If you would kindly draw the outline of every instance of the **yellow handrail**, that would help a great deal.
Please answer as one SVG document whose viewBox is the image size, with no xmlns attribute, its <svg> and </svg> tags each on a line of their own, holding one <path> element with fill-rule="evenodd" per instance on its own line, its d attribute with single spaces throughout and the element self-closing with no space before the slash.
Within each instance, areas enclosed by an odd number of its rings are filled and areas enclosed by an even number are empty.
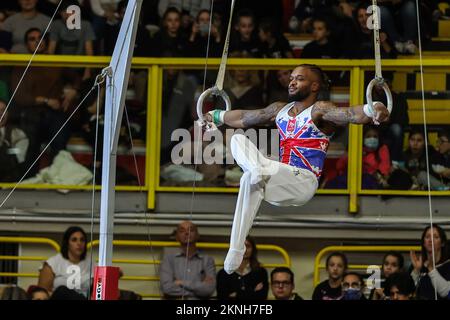
<svg viewBox="0 0 450 320">
<path fill-rule="evenodd" d="M 323 264 L 321 262 L 324 256 L 332 252 L 379 252 L 398 251 L 403 252 L 408 251 L 420 251 L 422 247 L 418 246 L 328 246 L 319 251 L 315 258 L 313 284 L 315 288 L 320 281 L 320 270 L 327 267 Z M 353 265 L 349 264 L 348 269 L 363 269 L 367 270 L 368 265 Z"/>
<path fill-rule="evenodd" d="M 30 237 L 0 237 L 0 242 L 7 243 L 22 243 L 43 244 L 47 244 L 54 248 L 56 252 L 60 252 L 60 247 L 58 243 L 51 239 L 44 238 Z"/>
</svg>

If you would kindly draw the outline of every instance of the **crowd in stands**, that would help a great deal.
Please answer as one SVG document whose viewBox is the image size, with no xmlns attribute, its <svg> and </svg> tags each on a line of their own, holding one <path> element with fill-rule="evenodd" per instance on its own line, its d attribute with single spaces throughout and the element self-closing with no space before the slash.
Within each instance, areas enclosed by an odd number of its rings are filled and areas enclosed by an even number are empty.
<svg viewBox="0 0 450 320">
<path fill-rule="evenodd" d="M 328 277 L 316 286 L 311 297 L 301 297 L 295 291 L 294 271 L 287 267 L 276 267 L 269 273 L 259 260 L 256 243 L 252 237 L 246 237 L 246 251 L 242 262 L 237 270 L 229 275 L 223 268 L 217 272 L 215 259 L 196 247 L 200 234 L 197 226 L 191 221 L 181 221 L 175 231 L 175 237 L 181 246 L 174 248 L 168 248 L 164 250 L 159 270 L 160 282 L 160 291 L 162 299 L 177 299 L 200 300 L 210 299 L 229 300 L 268 300 L 270 288 L 274 300 L 433 300 L 450 300 L 450 257 L 448 249 L 449 243 L 444 229 L 436 224 L 425 228 L 420 239 L 421 252 L 410 251 L 408 264 L 401 252 L 393 251 L 386 252 L 380 264 L 381 268 L 379 273 L 360 272 L 352 271 L 349 267 L 352 261 L 342 252 L 332 252 L 326 259 L 325 265 Z M 39 271 L 39 279 L 37 285 L 31 285 L 26 292 L 19 287 L 1 287 L 0 298 L 5 300 L 16 299 L 45 300 L 87 300 L 91 289 L 95 266 L 87 252 L 87 235 L 81 227 L 73 226 L 65 231 L 61 245 L 61 252 L 45 261 Z M 119 300 L 135 300 L 143 298 L 132 291 L 120 290 Z M 123 276 L 122 269 L 119 276 Z"/>
<path fill-rule="evenodd" d="M 370 22 L 369 1 L 328 0 L 324 1 L 252 1 L 238 2 L 235 9 L 230 41 L 230 57 L 243 58 L 347 58 L 374 58 L 373 33 Z M 60 0 L 8 0 L 0 2 L 0 53 L 54 54 L 86 56 L 112 54 L 126 8 L 127 0 L 63 0 L 53 22 L 48 26 Z M 23 67 L 1 68 L 0 73 L 0 105 L 7 104 L 20 82 L 22 82 L 10 104 L 9 115 L 4 125 L 6 136 L 2 135 L 11 149 L 18 150 L 15 158 L 1 154 L 2 159 L 8 158 L 7 174 L 0 176 L 3 182 L 17 181 L 32 164 L 41 151 L 42 145 L 48 143 L 91 87 L 98 70 L 90 68 L 46 68 L 32 66 L 22 80 Z M 133 56 L 146 57 L 219 57 L 222 53 L 229 15 L 228 1 L 215 0 L 211 17 L 211 1 L 144 0 Z M 425 189 L 428 184 L 423 166 L 423 148 L 413 144 L 421 134 L 409 126 L 406 98 L 402 94 L 393 92 L 395 108 L 388 127 L 365 129 L 362 188 Z M 195 114 L 195 100 L 202 91 L 203 85 L 212 86 L 216 77 L 216 71 L 201 72 L 193 70 L 166 69 L 164 73 L 163 86 L 161 134 L 161 185 L 182 184 L 192 180 L 193 168 L 177 166 L 171 163 L 172 133 L 177 127 L 191 130 Z M 256 71 L 234 69 L 227 72 L 225 89 L 231 99 L 233 108 L 250 109 L 260 108 L 276 100 L 286 101 L 290 70 Z M 418 39 L 415 1 L 380 1 L 381 28 L 380 37 L 382 58 L 389 58 L 416 53 Z M 88 146 L 94 147 L 97 118 L 96 100 L 89 98 L 73 121 L 66 125 L 51 142 L 46 161 L 51 162 L 59 152 L 66 149 L 71 137 L 81 137 Z M 120 142 L 129 148 L 132 139 L 145 140 L 147 71 L 132 70 L 127 97 L 127 105 L 132 129 L 131 138 L 124 134 Z M 439 155 L 430 149 L 431 161 L 431 189 L 444 190 L 449 188 L 448 138 L 445 131 L 439 139 Z M 198 176 L 204 180 L 198 184 L 205 186 L 237 186 L 241 173 L 238 167 L 200 166 Z M 436 34 L 438 20 L 447 13 L 440 10 L 438 0 L 421 0 L 420 4 L 422 32 L 422 38 L 426 41 Z M 345 188 L 347 184 L 346 156 L 337 162 L 334 176 L 324 177 L 320 185 L 325 188 Z M 294 51 L 288 37 L 306 33 L 312 39 L 300 52 Z M 81 27 L 73 29 L 67 26 L 74 21 L 68 8 L 75 5 L 81 9 Z M 84 165 L 101 169 L 102 144 L 97 145 L 98 158 Z M 331 75 L 332 82 L 339 85 L 349 80 L 345 72 Z M 33 177 L 43 165 L 41 161 L 34 165 L 26 176 Z M 402 146 L 405 132 L 410 133 L 409 146 Z M 103 128 L 102 107 L 99 114 L 100 134 Z M 137 182 L 125 174 L 124 180 L 132 185 Z M 374 94 L 383 102 L 383 91 Z"/>
</svg>

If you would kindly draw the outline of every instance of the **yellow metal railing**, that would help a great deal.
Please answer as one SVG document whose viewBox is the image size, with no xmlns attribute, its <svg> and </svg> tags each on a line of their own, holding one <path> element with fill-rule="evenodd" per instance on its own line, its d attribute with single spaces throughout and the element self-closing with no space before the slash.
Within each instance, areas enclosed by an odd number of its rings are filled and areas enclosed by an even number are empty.
<svg viewBox="0 0 450 320">
<path fill-rule="evenodd" d="M 0 243 L 30 244 L 47 245 L 54 249 L 56 253 L 60 251 L 60 247 L 58 243 L 53 240 L 45 238 L 27 237 L 0 237 Z M 8 256 L 4 255 L 0 256 L 0 260 L 19 261 L 44 261 L 48 259 L 48 257 L 34 256 Z M 10 272 L 0 272 L 0 277 L 35 278 L 39 277 L 38 273 L 32 273 Z"/>
<path fill-rule="evenodd" d="M 132 65 L 134 69 L 148 70 L 147 122 L 145 177 L 145 183 L 143 187 L 131 186 L 117 186 L 115 190 L 124 191 L 146 191 L 148 196 L 147 204 L 149 209 L 155 209 L 156 192 L 192 192 L 192 187 L 168 187 L 160 185 L 159 172 L 161 121 L 161 115 L 163 70 L 168 68 L 183 69 L 203 69 L 206 60 L 202 58 L 133 58 Z M 310 59 L 306 60 L 290 59 L 229 59 L 227 65 L 230 69 L 243 68 L 255 70 L 273 70 L 294 67 L 300 63 L 311 63 L 316 64 L 327 70 L 350 71 L 350 104 L 361 104 L 364 100 L 365 91 L 363 87 L 364 81 L 364 72 L 374 70 L 374 60 L 338 60 Z M 349 212 L 358 212 L 358 197 L 362 195 L 390 195 L 423 196 L 428 194 L 424 191 L 361 190 L 362 126 L 351 125 L 349 132 L 349 141 L 348 188 L 341 190 L 318 190 L 317 194 L 344 195 L 349 196 Z M 37 55 L 33 61 L 32 66 L 59 67 L 70 67 L 77 68 L 82 67 L 99 68 L 106 67 L 111 57 Z M 421 62 L 415 58 L 410 59 L 383 60 L 383 70 L 411 71 L 417 70 Z M 30 55 L 0 54 L 0 66 L 21 66 L 26 65 L 31 57 Z M 423 66 L 427 68 L 439 68 L 439 70 L 450 70 L 450 59 L 434 58 L 423 59 Z M 38 185 L 20 185 L 18 189 L 53 189 L 88 190 L 91 186 L 60 186 Z M 236 193 L 238 188 L 195 188 L 196 192 Z M 208 59 L 209 68 L 219 67 L 220 59 Z M 450 191 L 433 191 L 432 196 L 450 196 Z M 1 188 L 11 188 L 14 184 L 0 184 Z"/>
<path fill-rule="evenodd" d="M 179 247 L 179 243 L 171 241 L 147 241 L 125 240 L 113 240 L 114 247 L 154 248 Z M 55 254 L 60 251 L 60 247 L 54 240 L 43 238 L 15 237 L 0 237 L 0 242 L 8 243 L 29 244 L 44 244 L 49 245 L 55 250 Z M 269 268 L 283 267 L 281 266 L 291 267 L 291 259 L 286 250 L 276 245 L 264 244 L 260 244 L 256 247 L 261 251 L 265 251 L 276 252 L 280 254 L 283 261 L 282 263 L 263 264 L 264 267 Z M 158 265 L 162 262 L 160 260 L 134 259 L 113 259 L 113 263 L 118 264 L 147 265 Z M 21 261 L 45 261 L 49 257 L 37 256 L 8 256 L 0 256 L 0 260 Z M 155 275 L 146 276 L 126 275 L 126 271 L 125 274 L 120 280 L 127 281 L 150 281 L 155 282 L 159 281 L 159 276 Z M 216 249 L 221 250 L 227 250 L 230 246 L 225 243 L 205 243 L 199 242 L 196 246 L 201 249 L 212 250 Z M 36 278 L 40 275 L 36 273 L 9 272 L 0 272 L 0 277 L 32 278 Z M 88 249 L 98 246 L 99 242 L 97 239 L 87 244 Z M 162 297 L 158 294 L 141 294 L 142 297 L 156 298 Z M 222 267 L 224 263 L 216 263 L 216 267 Z"/>
<path fill-rule="evenodd" d="M 382 252 L 386 253 L 389 251 L 397 251 L 401 252 L 418 251 L 422 250 L 420 246 L 329 246 L 319 251 L 315 258 L 313 284 L 315 288 L 320 282 L 320 270 L 326 269 L 326 265 L 322 261 L 324 257 L 333 252 L 358 252 L 365 253 Z M 363 265 L 349 264 L 347 269 L 356 270 L 362 270 L 366 271 L 369 265 Z M 370 265 L 379 265 L 379 260 L 378 262 Z"/>
</svg>

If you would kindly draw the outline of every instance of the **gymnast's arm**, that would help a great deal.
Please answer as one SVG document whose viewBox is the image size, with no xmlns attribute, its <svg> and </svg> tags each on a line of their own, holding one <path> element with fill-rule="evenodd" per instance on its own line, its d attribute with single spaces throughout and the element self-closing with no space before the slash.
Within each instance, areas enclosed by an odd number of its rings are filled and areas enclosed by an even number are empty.
<svg viewBox="0 0 450 320">
<path fill-rule="evenodd" d="M 354 124 L 367 124 L 371 123 L 375 120 L 379 123 L 387 122 L 389 119 L 389 112 L 384 104 L 380 102 L 374 102 L 373 108 L 374 116 L 373 118 L 368 116 L 364 111 L 364 105 L 360 105 L 346 108 L 344 107 L 337 107 L 334 103 L 327 101 L 319 101 L 315 103 L 312 112 L 312 117 L 315 124 L 321 129 L 332 132 L 336 126 L 345 126 L 351 123 Z"/>
<path fill-rule="evenodd" d="M 278 113 L 286 104 L 282 102 L 274 102 L 265 108 L 261 109 L 253 110 L 236 110 L 226 111 L 223 116 L 223 122 L 228 126 L 235 128 L 244 128 L 261 125 L 267 124 L 274 121 Z M 207 113 L 209 114 L 204 115 L 205 119 L 209 122 L 213 122 L 213 118 L 211 114 Z"/>
</svg>

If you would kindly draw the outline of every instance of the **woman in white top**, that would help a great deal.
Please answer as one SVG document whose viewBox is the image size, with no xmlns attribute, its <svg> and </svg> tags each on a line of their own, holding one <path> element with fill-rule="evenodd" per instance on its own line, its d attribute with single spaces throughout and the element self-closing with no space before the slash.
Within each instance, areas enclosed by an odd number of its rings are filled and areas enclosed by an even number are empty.
<svg viewBox="0 0 450 320">
<path fill-rule="evenodd" d="M 86 257 L 87 249 L 87 239 L 86 234 L 82 228 L 74 226 L 68 228 L 64 234 L 60 253 L 48 259 L 40 270 L 38 286 L 45 288 L 48 292 L 52 292 L 60 286 L 65 286 L 69 289 L 73 290 L 88 297 L 92 278 L 94 274 L 92 270 L 95 266 L 92 264 L 90 259 Z"/>
</svg>

